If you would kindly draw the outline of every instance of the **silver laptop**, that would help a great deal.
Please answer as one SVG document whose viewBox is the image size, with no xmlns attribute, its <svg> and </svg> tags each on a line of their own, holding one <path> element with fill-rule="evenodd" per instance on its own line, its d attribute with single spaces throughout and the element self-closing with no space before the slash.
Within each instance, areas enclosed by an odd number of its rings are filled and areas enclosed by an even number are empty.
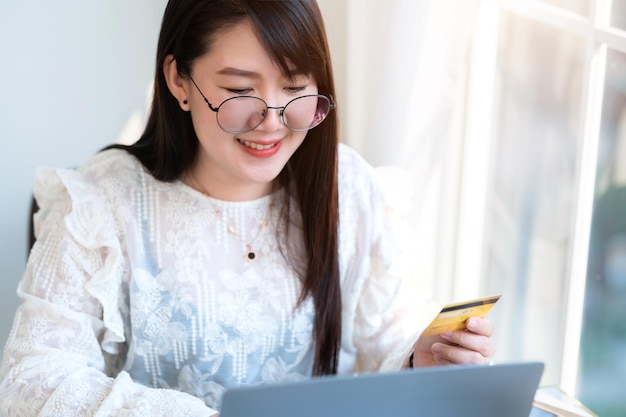
<svg viewBox="0 0 626 417">
<path fill-rule="evenodd" d="M 304 381 L 246 387 L 229 390 L 224 394 L 220 417 L 451 417 L 528 417 L 531 411 L 532 404 L 544 367 L 542 362 L 520 362 L 494 365 L 459 365 L 347 376 L 320 377 Z"/>
</svg>

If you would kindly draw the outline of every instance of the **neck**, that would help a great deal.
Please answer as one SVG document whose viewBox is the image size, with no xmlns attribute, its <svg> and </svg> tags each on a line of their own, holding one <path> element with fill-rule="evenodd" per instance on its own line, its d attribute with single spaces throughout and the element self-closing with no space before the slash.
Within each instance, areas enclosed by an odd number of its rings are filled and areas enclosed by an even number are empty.
<svg viewBox="0 0 626 417">
<path fill-rule="evenodd" d="M 182 181 L 192 188 L 204 194 L 223 201 L 250 201 L 255 200 L 270 194 L 275 190 L 275 181 L 268 183 L 233 184 L 219 181 L 209 181 L 205 178 L 198 175 L 196 169 L 192 169 L 182 176 Z"/>
</svg>

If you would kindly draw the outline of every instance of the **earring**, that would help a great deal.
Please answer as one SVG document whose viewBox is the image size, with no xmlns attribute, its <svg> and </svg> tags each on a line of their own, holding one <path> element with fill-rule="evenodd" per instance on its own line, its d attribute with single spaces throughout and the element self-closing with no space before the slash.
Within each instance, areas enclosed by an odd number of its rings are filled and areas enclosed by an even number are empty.
<svg viewBox="0 0 626 417">
<path fill-rule="evenodd" d="M 188 103 L 188 100 L 184 100 L 183 103 L 185 105 L 189 104 Z"/>
</svg>

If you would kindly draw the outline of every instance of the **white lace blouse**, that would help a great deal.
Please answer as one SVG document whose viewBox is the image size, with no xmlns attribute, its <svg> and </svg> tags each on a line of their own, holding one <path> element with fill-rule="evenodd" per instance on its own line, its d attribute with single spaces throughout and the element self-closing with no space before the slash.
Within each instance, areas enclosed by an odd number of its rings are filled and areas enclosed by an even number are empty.
<svg viewBox="0 0 626 417">
<path fill-rule="evenodd" d="M 0 412 L 5 416 L 210 416 L 219 410 L 222 393 L 230 387 L 310 378 L 314 347 L 311 299 L 297 306 L 301 285 L 298 273 L 300 229 L 291 228 L 287 250 L 280 250 L 277 239 L 282 191 L 249 202 L 227 202 L 209 198 L 179 181 L 168 183 L 155 180 L 134 157 L 119 149 L 100 153 L 78 170 L 42 168 L 38 173 L 34 190 L 41 209 L 36 216 L 37 241 L 17 292 L 24 301 L 18 309 L 4 353 L 0 377 Z M 391 238 L 398 231 L 373 170 L 352 149 L 340 144 L 339 162 L 340 196 L 340 266 L 343 324 L 339 373 L 368 372 L 401 367 L 416 330 L 408 313 L 412 297 L 403 290 L 400 270 L 394 270 L 402 246 Z M 245 258 L 248 242 L 257 256 L 252 262 Z M 258 227 L 265 220 L 268 227 Z"/>
</svg>

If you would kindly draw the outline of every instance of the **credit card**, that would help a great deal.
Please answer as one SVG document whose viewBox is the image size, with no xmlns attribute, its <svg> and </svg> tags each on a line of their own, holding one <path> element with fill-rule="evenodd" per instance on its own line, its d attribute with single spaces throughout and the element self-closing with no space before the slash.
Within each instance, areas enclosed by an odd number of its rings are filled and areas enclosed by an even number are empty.
<svg viewBox="0 0 626 417">
<path fill-rule="evenodd" d="M 470 317 L 485 317 L 486 315 L 500 298 L 500 295 L 496 295 L 467 301 L 463 302 L 445 305 L 434 319 L 424 331 L 423 334 L 428 335 L 439 334 L 451 331 L 462 330 L 466 328 L 466 320 Z"/>
</svg>

